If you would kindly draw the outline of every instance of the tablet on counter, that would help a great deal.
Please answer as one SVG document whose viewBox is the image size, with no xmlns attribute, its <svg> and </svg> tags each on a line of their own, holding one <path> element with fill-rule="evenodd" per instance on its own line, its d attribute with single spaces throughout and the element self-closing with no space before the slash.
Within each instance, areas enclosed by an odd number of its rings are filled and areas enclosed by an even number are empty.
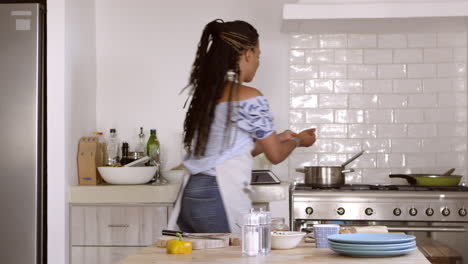
<svg viewBox="0 0 468 264">
<path fill-rule="evenodd" d="M 281 182 L 277 176 L 270 170 L 252 170 L 251 185 L 270 184 L 280 184 Z"/>
</svg>

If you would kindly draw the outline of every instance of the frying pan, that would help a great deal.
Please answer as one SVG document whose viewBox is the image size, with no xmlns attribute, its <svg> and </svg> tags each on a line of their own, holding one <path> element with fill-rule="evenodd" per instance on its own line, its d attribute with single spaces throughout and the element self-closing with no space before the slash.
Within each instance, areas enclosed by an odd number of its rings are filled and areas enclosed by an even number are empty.
<svg viewBox="0 0 468 264">
<path fill-rule="evenodd" d="M 422 186 L 436 186 L 440 187 L 445 186 L 457 186 L 461 180 L 462 176 L 458 175 L 453 175 L 447 176 L 432 174 L 390 174 L 389 177 L 392 178 L 403 178 L 407 180 L 409 184 L 413 185 Z"/>
</svg>

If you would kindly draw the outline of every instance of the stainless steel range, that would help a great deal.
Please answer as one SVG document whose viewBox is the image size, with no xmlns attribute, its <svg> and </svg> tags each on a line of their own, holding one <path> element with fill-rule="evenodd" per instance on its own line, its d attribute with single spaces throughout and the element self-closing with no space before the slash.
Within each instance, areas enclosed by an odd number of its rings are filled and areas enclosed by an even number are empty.
<svg viewBox="0 0 468 264">
<path fill-rule="evenodd" d="M 310 227 L 317 223 L 327 223 L 339 221 L 341 225 L 386 225 L 390 231 L 398 231 L 407 232 L 415 235 L 419 238 L 428 238 L 440 241 L 456 250 L 463 255 L 464 263 L 468 263 L 468 253 L 466 249 L 468 242 L 468 217 L 467 213 L 468 207 L 468 187 L 463 186 L 449 187 L 431 187 L 400 185 L 346 185 L 335 188 L 314 188 L 299 184 L 292 186 L 290 193 L 290 225 L 293 230 L 299 230 Z"/>
</svg>

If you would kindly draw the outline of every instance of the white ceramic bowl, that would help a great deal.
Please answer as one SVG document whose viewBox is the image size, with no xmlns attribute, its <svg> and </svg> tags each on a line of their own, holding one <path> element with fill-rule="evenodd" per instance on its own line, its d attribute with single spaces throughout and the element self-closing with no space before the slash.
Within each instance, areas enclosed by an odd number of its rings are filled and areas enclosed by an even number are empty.
<svg viewBox="0 0 468 264">
<path fill-rule="evenodd" d="M 305 235 L 306 234 L 302 232 L 286 231 L 273 231 L 271 234 L 272 239 L 271 243 L 272 249 L 288 249 L 295 248 L 302 240 L 302 239 Z"/>
<path fill-rule="evenodd" d="M 172 170 L 168 171 L 162 171 L 162 177 L 169 181 L 169 183 L 177 183 L 182 181 L 184 176 L 185 170 Z"/>
<path fill-rule="evenodd" d="M 147 167 L 98 167 L 98 170 L 102 177 L 107 183 L 112 184 L 143 184 L 147 183 L 152 179 L 156 172 L 157 167 L 149 166 Z"/>
</svg>

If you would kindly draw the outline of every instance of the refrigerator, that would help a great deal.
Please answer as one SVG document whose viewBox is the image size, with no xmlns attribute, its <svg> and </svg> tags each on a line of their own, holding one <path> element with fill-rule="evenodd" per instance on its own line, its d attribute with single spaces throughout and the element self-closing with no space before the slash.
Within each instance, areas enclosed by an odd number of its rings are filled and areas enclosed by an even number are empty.
<svg viewBox="0 0 468 264">
<path fill-rule="evenodd" d="M 0 183 L 0 263 L 5 264 L 22 264 L 47 263 L 46 249 L 47 230 L 46 223 L 46 144 L 46 131 L 45 64 L 45 7 L 40 4 L 0 4 Z"/>
</svg>

